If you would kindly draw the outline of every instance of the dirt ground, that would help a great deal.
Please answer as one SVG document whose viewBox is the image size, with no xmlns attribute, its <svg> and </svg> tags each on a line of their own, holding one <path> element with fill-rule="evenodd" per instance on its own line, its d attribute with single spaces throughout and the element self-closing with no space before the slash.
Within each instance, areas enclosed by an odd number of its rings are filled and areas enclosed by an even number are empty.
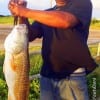
<svg viewBox="0 0 100 100">
<path fill-rule="evenodd" d="M 1 25 L 0 23 L 0 49 L 4 49 L 4 46 L 3 48 L 4 41 L 7 36 L 11 31 L 13 27 L 14 26 L 8 25 Z M 95 41 L 100 41 L 100 30 L 90 30 L 89 38 L 88 39 L 88 43 L 97 42 Z M 30 43 L 29 42 L 30 46 L 36 45 L 34 46 L 37 46 L 39 45 L 40 47 L 42 40 L 42 39 L 36 39 L 36 40 Z"/>
<path fill-rule="evenodd" d="M 5 39 L 9 33 L 10 33 L 13 28 L 13 26 L 5 25 L 0 25 L 0 50 L 3 49 L 4 49 L 4 43 Z M 41 46 L 42 39 L 41 41 L 41 39 L 37 39 L 34 41 L 29 43 L 30 46 Z"/>
</svg>

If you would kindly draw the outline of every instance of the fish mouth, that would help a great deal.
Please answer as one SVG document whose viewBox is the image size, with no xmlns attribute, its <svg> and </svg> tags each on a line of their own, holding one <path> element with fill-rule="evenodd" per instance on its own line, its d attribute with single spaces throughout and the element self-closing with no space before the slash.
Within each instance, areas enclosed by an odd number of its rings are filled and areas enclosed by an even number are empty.
<svg viewBox="0 0 100 100">
<path fill-rule="evenodd" d="M 16 25 L 12 31 L 8 36 L 5 41 L 4 46 L 6 51 L 9 52 L 14 53 L 12 54 L 17 54 L 24 50 L 24 48 L 26 48 L 28 44 L 28 42 L 27 44 L 28 40 L 27 33 L 28 33 L 26 24 L 19 24 L 17 25 Z"/>
<path fill-rule="evenodd" d="M 14 26 L 18 29 L 27 29 L 27 28 L 26 24 L 19 24 Z"/>
<path fill-rule="evenodd" d="M 28 34 L 28 29 L 26 24 L 19 24 L 15 26 L 15 30 L 16 29 L 18 33 L 23 34 L 23 33 Z"/>
</svg>

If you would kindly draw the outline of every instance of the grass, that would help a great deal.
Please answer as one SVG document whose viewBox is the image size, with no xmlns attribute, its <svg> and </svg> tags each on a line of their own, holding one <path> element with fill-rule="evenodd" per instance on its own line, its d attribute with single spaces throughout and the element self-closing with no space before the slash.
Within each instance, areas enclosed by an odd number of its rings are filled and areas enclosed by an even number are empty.
<svg viewBox="0 0 100 100">
<path fill-rule="evenodd" d="M 96 78 L 96 87 L 97 85 L 96 94 L 98 98 L 100 95 L 100 67 L 97 67 L 95 71 L 87 76 L 88 83 L 88 87 L 89 91 L 90 100 L 92 100 L 93 92 L 93 79 Z M 6 100 L 5 97 L 7 98 L 7 88 L 6 83 L 4 79 L 4 76 L 2 70 L 3 72 L 2 68 L 4 57 L 4 51 L 0 51 L 0 62 L 1 60 L 0 67 L 0 83 L 1 81 L 0 86 L 0 93 L 1 97 L 0 95 L 0 100 Z M 39 73 L 41 68 L 42 63 L 42 59 L 40 54 L 36 55 L 30 55 L 30 75 L 33 75 Z M 30 84 L 30 89 L 29 100 L 39 100 L 40 86 L 39 79 L 35 79 L 31 81 Z M 91 54 L 95 56 L 96 55 L 97 45 L 97 44 L 90 46 L 89 48 L 91 52 Z M 30 47 L 30 52 L 39 50 L 42 48 L 39 46 L 35 46 L 37 47 Z M 99 65 L 100 63 L 100 56 L 98 61 L 97 61 Z M 1 96 L 4 95 L 3 97 Z"/>
<path fill-rule="evenodd" d="M 9 25 L 13 25 L 14 20 L 13 16 L 3 16 L 5 17 L 0 17 L 0 24 L 2 24 L 7 25 L 5 24 Z M 34 21 L 31 19 L 29 19 L 29 22 L 32 23 Z"/>
<path fill-rule="evenodd" d="M 90 29 L 100 30 L 100 22 L 98 22 L 90 25 Z"/>
<path fill-rule="evenodd" d="M 98 45 L 98 43 L 90 45 L 89 44 L 89 49 L 91 53 L 92 56 L 96 56 L 97 54 L 98 47 L 97 49 Z"/>
<path fill-rule="evenodd" d="M 4 51 L 0 51 L 0 66 L 3 66 L 4 56 Z"/>
<path fill-rule="evenodd" d="M 32 46 L 29 48 L 29 52 L 39 51 L 41 48 L 41 46 Z"/>
<path fill-rule="evenodd" d="M 93 79 L 96 78 L 96 87 L 97 85 L 96 91 L 97 97 L 100 97 L 100 67 L 97 67 L 95 71 L 87 76 L 88 83 L 89 93 L 91 100 L 92 100 L 93 92 Z M 7 97 L 7 88 L 4 78 L 2 66 L 3 66 L 4 56 L 4 51 L 0 51 L 0 100 L 7 100 L 2 98 L 3 97 Z M 30 55 L 30 75 L 36 74 L 40 72 L 40 69 L 42 64 L 42 60 L 41 55 Z M 30 91 L 29 100 L 40 100 L 38 99 L 39 97 L 39 91 L 40 93 L 39 86 L 39 81 L 40 80 L 36 79 L 32 81 L 31 80 L 30 87 Z M 7 25 L 5 24 L 12 25 L 13 23 L 13 17 L 9 16 L 7 17 L 0 17 L 0 24 L 2 24 Z M 94 56 L 97 54 L 97 48 L 98 44 L 93 44 L 95 45 L 89 45 L 89 49 L 93 57 Z M 90 28 L 93 29 L 100 29 L 100 22 L 95 22 L 97 23 L 91 23 L 91 24 Z M 31 47 L 30 46 L 29 51 L 32 52 L 42 49 L 41 48 L 40 46 L 34 46 L 36 47 Z M 100 63 L 100 58 L 99 56 L 97 60 L 96 58 L 96 61 L 99 65 Z M 31 18 L 30 21 L 31 22 L 32 22 Z"/>
<path fill-rule="evenodd" d="M 13 17 L 9 16 L 4 16 L 6 17 L 0 17 L 0 24 L 13 24 Z"/>
<path fill-rule="evenodd" d="M 5 17 L 0 17 L 0 24 L 3 24 L 6 25 L 4 24 L 13 25 L 13 17 L 11 16 L 3 16 Z M 100 30 L 100 21 L 99 21 L 95 19 L 93 19 L 90 26 L 90 29 L 95 29 Z M 29 19 L 29 22 L 32 23 L 34 21 L 31 19 Z"/>
<path fill-rule="evenodd" d="M 7 100 L 7 95 L 8 91 L 6 82 L 4 76 L 3 69 L 4 55 L 4 51 L 0 51 L 0 100 Z M 40 72 L 40 70 L 42 63 L 42 59 L 40 54 L 36 54 L 38 55 L 33 56 L 35 55 L 30 55 L 30 73 L 28 74 L 32 75 L 36 74 Z M 30 82 L 30 89 L 29 100 L 39 100 L 39 96 L 41 96 L 39 94 L 40 90 L 39 79 L 35 79 L 31 81 Z M 34 50 L 32 51 L 40 50 L 40 49 L 37 45 L 35 49 L 35 47 L 31 47 L 30 50 L 30 51 Z"/>
</svg>

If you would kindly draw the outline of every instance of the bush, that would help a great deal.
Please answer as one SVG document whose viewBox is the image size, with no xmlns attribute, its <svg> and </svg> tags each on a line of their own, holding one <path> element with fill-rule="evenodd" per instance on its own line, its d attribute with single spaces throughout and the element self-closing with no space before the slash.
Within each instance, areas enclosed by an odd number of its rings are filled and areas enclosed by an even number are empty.
<svg viewBox="0 0 100 100">
<path fill-rule="evenodd" d="M 95 24 L 100 22 L 100 21 L 95 18 L 93 20 L 92 18 L 91 24 Z"/>
<path fill-rule="evenodd" d="M 30 89 L 29 100 L 39 100 L 40 96 L 40 83 L 39 79 L 35 79 L 31 81 L 30 85 Z"/>
<path fill-rule="evenodd" d="M 32 75 L 40 73 L 40 69 L 42 64 L 42 59 L 40 54 L 38 55 L 36 55 L 30 56 L 30 75 Z M 30 84 L 30 89 L 29 100 L 39 100 L 40 96 L 39 98 L 40 94 L 40 85 L 39 81 L 40 83 L 39 79 L 35 79 L 31 81 Z"/>
<path fill-rule="evenodd" d="M 7 100 L 7 89 L 8 91 L 6 83 L 4 80 L 0 79 L 0 100 Z"/>
<path fill-rule="evenodd" d="M 99 74 L 100 70 L 100 67 L 98 67 L 94 72 L 87 76 L 88 83 L 88 87 L 90 100 L 94 100 L 93 99 L 94 94 L 97 98 L 98 97 L 100 96 L 100 72 Z"/>
<path fill-rule="evenodd" d="M 4 67 L 0 66 L 0 79 L 3 79 L 4 81 L 4 77 L 3 68 Z"/>
<path fill-rule="evenodd" d="M 3 66 L 4 60 L 4 51 L 0 51 L 0 66 Z"/>
<path fill-rule="evenodd" d="M 35 74 L 40 73 L 40 69 L 42 64 L 42 59 L 40 54 L 38 55 L 34 55 L 30 56 L 30 75 L 31 75 Z"/>
<path fill-rule="evenodd" d="M 87 76 L 88 83 L 89 95 L 92 100 L 93 94 L 93 79 L 97 78 L 96 79 L 96 88 L 97 86 L 96 90 L 96 94 L 98 98 L 100 95 L 100 67 L 98 67 L 94 72 Z M 4 75 L 2 69 L 4 68 L 2 67 L 4 58 L 4 53 L 2 52 L 0 52 L 0 100 L 7 100 L 7 91 L 8 89 L 6 83 L 4 79 Z M 40 72 L 41 67 L 42 63 L 42 59 L 41 55 L 37 54 L 39 55 L 31 55 L 30 58 L 30 75 L 36 74 Z M 31 81 L 30 84 L 30 89 L 29 100 L 39 100 L 40 94 L 40 85 L 39 81 L 40 83 L 39 79 L 35 79 Z M 100 58 L 99 60 L 100 56 L 97 60 L 97 64 L 98 62 L 100 65 Z M 92 52 L 96 50 L 92 50 L 91 48 Z M 94 52 L 93 55 L 95 55 Z"/>
<path fill-rule="evenodd" d="M 42 64 L 42 60 L 41 55 L 37 55 L 33 56 L 30 56 L 30 75 L 32 75 L 36 74 L 40 72 L 40 69 Z M 39 100 L 40 90 L 40 86 L 39 79 L 35 79 L 31 81 L 30 84 L 30 89 L 29 100 Z M 7 89 L 8 91 L 6 83 L 4 79 L 3 68 L 4 67 L 0 66 L 0 100 L 7 100 Z M 1 55 L 0 57 L 0 61 L 2 59 L 3 60 L 4 58 L 4 53 L 1 58 Z M 1 65 L 3 65 L 3 61 L 1 63 Z"/>
</svg>

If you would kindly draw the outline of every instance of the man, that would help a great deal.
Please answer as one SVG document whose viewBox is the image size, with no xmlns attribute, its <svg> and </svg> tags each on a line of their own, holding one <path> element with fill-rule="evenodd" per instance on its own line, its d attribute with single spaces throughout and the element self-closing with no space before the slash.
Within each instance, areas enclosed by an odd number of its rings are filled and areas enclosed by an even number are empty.
<svg viewBox="0 0 100 100">
<path fill-rule="evenodd" d="M 30 41 L 34 40 L 35 38 L 39 38 L 43 37 L 42 46 L 42 53 L 43 63 L 41 71 L 40 88 L 40 100 L 89 100 L 87 87 L 86 78 L 86 72 L 89 73 L 93 71 L 97 65 L 96 64 L 93 59 L 92 59 L 87 46 L 87 40 L 89 31 L 89 27 L 91 19 L 92 7 L 90 0 L 56 0 L 56 6 L 50 9 L 45 11 L 37 10 L 32 10 L 21 6 L 14 3 L 13 2 L 9 3 L 9 8 L 13 15 L 15 15 L 26 18 L 30 18 L 36 21 L 31 25 L 27 24 L 29 29 L 29 37 Z"/>
</svg>

